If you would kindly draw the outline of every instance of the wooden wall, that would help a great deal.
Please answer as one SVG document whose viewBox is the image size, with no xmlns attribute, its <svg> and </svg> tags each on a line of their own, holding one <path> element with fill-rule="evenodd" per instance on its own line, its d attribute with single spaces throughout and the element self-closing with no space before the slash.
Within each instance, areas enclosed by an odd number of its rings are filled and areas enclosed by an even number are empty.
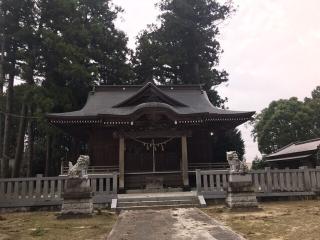
<svg viewBox="0 0 320 240">
<path fill-rule="evenodd" d="M 118 165 L 119 145 L 119 141 L 118 139 L 113 137 L 113 135 L 112 131 L 110 131 L 102 129 L 97 129 L 92 132 L 92 133 L 89 140 L 89 152 L 91 160 L 91 165 L 96 166 L 113 166 Z"/>
<path fill-rule="evenodd" d="M 89 142 L 89 153 L 91 157 L 91 165 L 96 166 L 118 166 L 119 152 L 119 139 L 113 136 L 113 131 L 102 129 L 95 129 L 91 134 Z M 219 162 L 219 159 L 215 159 L 214 152 L 212 148 L 212 142 L 208 130 L 194 130 L 191 136 L 187 138 L 188 146 L 188 159 L 189 163 L 210 163 Z M 146 171 L 152 171 L 152 149 L 147 150 L 143 144 L 130 139 L 125 139 L 125 171 L 133 172 Z M 168 142 L 164 147 L 164 151 L 161 149 L 157 149 L 156 153 L 156 171 L 175 171 L 180 170 L 181 154 L 181 138 L 176 138 Z M 159 138 L 154 140 L 156 143 L 166 140 L 166 138 Z M 141 139 L 146 142 L 151 142 L 151 139 Z"/>
<path fill-rule="evenodd" d="M 194 130 L 192 134 L 192 136 L 187 138 L 188 146 L 188 159 L 189 163 L 205 163 L 214 162 L 213 155 L 210 146 L 210 136 L 208 130 Z"/>
</svg>

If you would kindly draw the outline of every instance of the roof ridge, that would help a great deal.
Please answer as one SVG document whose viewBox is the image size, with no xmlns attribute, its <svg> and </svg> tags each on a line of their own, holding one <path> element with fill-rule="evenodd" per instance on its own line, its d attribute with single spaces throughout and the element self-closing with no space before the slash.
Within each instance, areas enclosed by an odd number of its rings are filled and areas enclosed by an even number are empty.
<svg viewBox="0 0 320 240">
<path fill-rule="evenodd" d="M 200 84 L 189 84 L 171 85 L 159 85 L 148 82 L 148 83 L 141 85 L 103 85 L 95 86 L 94 89 L 96 91 L 101 91 L 109 89 L 126 89 L 142 88 L 147 85 L 149 84 L 153 84 L 156 87 L 160 89 L 180 90 L 185 89 L 190 89 L 202 91 L 202 85 Z"/>
<path fill-rule="evenodd" d="M 266 156 L 267 157 L 277 153 L 283 150 L 284 149 L 289 147 L 290 146 L 295 144 L 296 143 L 292 142 L 288 144 L 279 149 L 278 149 L 274 152 L 271 153 Z"/>
<path fill-rule="evenodd" d="M 315 142 L 316 141 L 320 141 L 320 138 L 313 138 L 315 139 L 310 139 L 302 141 L 298 141 L 294 143 L 297 145 L 300 145 L 306 143 Z"/>
</svg>

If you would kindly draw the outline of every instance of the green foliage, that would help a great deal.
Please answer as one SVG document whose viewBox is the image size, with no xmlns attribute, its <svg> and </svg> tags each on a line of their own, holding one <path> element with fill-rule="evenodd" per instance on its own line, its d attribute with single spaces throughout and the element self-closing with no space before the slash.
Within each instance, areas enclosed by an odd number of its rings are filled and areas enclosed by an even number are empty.
<svg viewBox="0 0 320 240">
<path fill-rule="evenodd" d="M 158 17 L 160 25 L 151 25 L 141 33 L 137 40 L 137 48 L 132 60 L 135 73 L 135 83 L 141 83 L 153 79 L 162 84 L 203 84 L 211 102 L 216 106 L 223 107 L 225 102 L 213 88 L 228 80 L 228 74 L 223 70 L 221 71 L 216 68 L 219 63 L 219 59 L 222 52 L 220 45 L 217 39 L 219 32 L 218 23 L 226 19 L 232 10 L 231 5 L 223 5 L 214 0 L 161 0 L 158 6 L 161 12 Z M 218 138 L 212 138 L 212 148 L 217 159 L 226 159 L 226 151 L 236 150 L 242 159 L 244 152 L 244 144 L 239 131 L 235 130 L 230 130 L 226 132 L 219 134 Z"/>
<path fill-rule="evenodd" d="M 13 88 L 14 95 L 12 113 L 19 116 L 23 102 L 27 104 L 29 111 L 28 121 L 33 123 L 32 131 L 35 135 L 34 144 L 35 153 L 34 160 L 34 172 L 43 172 L 44 162 L 46 154 L 46 137 L 49 133 L 54 138 L 52 156 L 58 164 L 61 157 L 65 154 L 61 146 L 67 146 L 71 144 L 71 138 L 66 135 L 59 130 L 49 125 L 45 117 L 46 112 L 60 112 L 71 111 L 81 108 L 85 103 L 88 91 L 96 84 L 120 84 L 127 83 L 132 73 L 128 58 L 130 52 L 127 46 L 127 36 L 115 27 L 114 22 L 118 14 L 123 10 L 112 4 L 111 0 L 81 0 L 77 1 L 71 0 L 18 0 L 2 0 L 0 7 L 0 43 L 5 45 L 3 69 L 8 79 L 9 74 L 24 83 Z M 8 154 L 10 158 L 14 157 L 20 117 L 13 116 L 10 125 L 10 150 Z M 1 110 L 5 112 L 6 92 L 0 99 Z M 29 132 L 25 133 L 29 136 Z"/>
<path fill-rule="evenodd" d="M 227 81 L 227 72 L 215 69 L 219 62 L 219 58 L 222 51 L 217 38 L 219 31 L 217 23 L 228 17 L 231 10 L 231 6 L 223 5 L 214 0 L 162 0 L 158 5 L 161 12 L 159 16 L 160 26 L 152 25 L 146 30 L 141 33 L 137 42 L 138 45 L 133 59 L 133 63 L 137 82 L 142 82 L 154 79 L 162 84 L 185 84 L 204 83 L 204 90 L 207 90 L 209 97 L 213 104 L 220 106 L 224 103 L 224 99 L 221 99 L 213 87 Z"/>
<path fill-rule="evenodd" d="M 39 237 L 44 236 L 47 231 L 41 227 L 38 227 L 29 234 L 34 237 Z"/>
<path fill-rule="evenodd" d="M 312 98 L 306 98 L 303 102 L 294 97 L 287 100 L 280 100 L 271 102 L 270 105 L 259 114 L 257 116 L 254 122 L 254 128 L 253 133 L 255 138 L 258 142 L 259 150 L 263 153 L 269 154 L 287 145 L 292 142 L 305 140 L 320 137 L 320 87 L 317 87 L 312 93 Z"/>
<path fill-rule="evenodd" d="M 257 170 L 263 169 L 269 165 L 267 163 L 263 158 L 261 159 L 257 157 L 256 156 L 254 160 L 253 160 L 251 169 L 256 170 Z"/>
<path fill-rule="evenodd" d="M 162 84 L 181 84 L 202 83 L 212 103 L 217 106 L 223 106 L 225 100 L 220 97 L 213 87 L 227 81 L 228 73 L 216 69 L 222 51 L 217 38 L 219 31 L 217 23 L 228 17 L 231 10 L 231 6 L 223 5 L 214 0 L 161 0 L 158 5 L 161 11 L 159 18 L 160 26 L 152 25 L 139 36 L 136 52 L 132 53 L 128 48 L 126 34 L 115 27 L 114 22 L 122 9 L 112 4 L 111 0 L 18 0 L 2 0 L 0 7 L 0 43 L 4 45 L 5 57 L 3 67 L 7 79 L 19 79 L 24 83 L 13 88 L 14 95 L 12 113 L 20 116 L 23 101 L 28 106 L 28 122 L 32 124 L 31 133 L 34 133 L 34 172 L 43 172 L 46 150 L 46 135 L 53 136 L 52 151 L 54 163 L 58 164 L 60 159 L 65 153 L 62 146 L 70 147 L 73 143 L 71 138 L 47 123 L 45 116 L 46 112 L 61 112 L 77 110 L 84 105 L 88 92 L 94 84 L 132 84 L 154 79 Z M 244 149 L 240 134 L 236 130 L 221 137 L 224 144 L 220 149 L 224 159 L 226 150 L 236 150 L 243 156 Z M 14 116 L 10 125 L 10 150 L 8 154 L 11 159 L 15 153 L 17 134 L 20 117 Z M 1 109 L 3 112 L 8 91 L 0 99 Z M 132 56 L 132 64 L 128 59 Z M 31 132 L 26 132 L 28 138 Z"/>
<path fill-rule="evenodd" d="M 58 1 L 41 1 L 40 8 L 41 8 L 42 24 L 41 36 L 42 50 L 44 57 L 41 63 L 44 79 L 43 85 L 53 93 L 57 87 L 67 87 L 72 93 L 73 98 L 71 102 L 73 108 L 78 108 L 85 103 L 88 90 L 95 84 L 121 84 L 126 82 L 130 75 L 130 66 L 127 62 L 127 58 L 129 51 L 126 45 L 127 39 L 124 33 L 116 29 L 113 22 L 116 18 L 121 9 L 113 6 L 110 1 L 102 0 L 91 1 L 83 0 L 80 1 L 64 0 Z"/>
<path fill-rule="evenodd" d="M 244 141 L 243 141 L 240 130 L 234 129 L 233 130 L 229 130 L 224 132 L 219 132 L 215 133 L 213 138 L 212 145 L 211 147 L 214 155 L 215 159 L 219 159 L 219 161 L 226 160 L 226 152 L 231 151 L 236 151 L 240 159 L 243 160 L 243 158 L 245 151 Z"/>
</svg>

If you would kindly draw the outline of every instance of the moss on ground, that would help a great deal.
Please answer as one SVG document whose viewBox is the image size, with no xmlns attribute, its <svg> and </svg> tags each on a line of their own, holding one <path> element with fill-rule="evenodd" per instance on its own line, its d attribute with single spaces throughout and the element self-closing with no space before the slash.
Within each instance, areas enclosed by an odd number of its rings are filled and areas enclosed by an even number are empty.
<svg viewBox="0 0 320 240">
<path fill-rule="evenodd" d="M 56 215 L 58 213 L 50 212 L 37 212 L 15 213 L 1 214 L 0 223 L 0 240 L 17 240 L 21 239 L 26 240 L 35 239 L 39 240 L 43 239 L 50 240 L 64 240 L 66 239 L 71 240 L 75 239 L 79 240 L 84 239 L 105 239 L 108 234 L 111 230 L 116 220 L 116 215 L 110 212 L 105 211 L 91 218 L 75 219 L 61 220 L 57 220 Z"/>
<path fill-rule="evenodd" d="M 264 203 L 260 204 L 262 211 L 250 212 L 232 212 L 221 205 L 213 205 L 202 210 L 212 217 L 223 222 L 235 231 L 240 233 L 249 240 L 283 240 L 287 239 L 294 240 L 313 240 L 320 239 L 320 200 L 309 200 L 307 201 L 296 201 L 274 202 Z"/>
</svg>

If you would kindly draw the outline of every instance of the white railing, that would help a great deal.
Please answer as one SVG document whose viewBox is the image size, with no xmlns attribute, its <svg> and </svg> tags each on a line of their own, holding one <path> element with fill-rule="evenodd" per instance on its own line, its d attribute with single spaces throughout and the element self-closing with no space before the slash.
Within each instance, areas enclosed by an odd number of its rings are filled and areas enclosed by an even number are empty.
<svg viewBox="0 0 320 240">
<path fill-rule="evenodd" d="M 293 196 L 316 195 L 320 190 L 320 166 L 315 169 L 310 169 L 306 167 L 302 167 L 298 169 L 281 169 L 283 170 L 266 168 L 263 170 L 254 170 L 249 172 L 252 176 L 254 189 L 258 196 L 266 197 L 267 196 Z M 196 180 L 197 190 L 199 194 L 203 195 L 207 198 L 223 198 L 226 196 L 226 192 L 228 185 L 228 180 L 229 170 L 210 170 L 204 171 L 200 170 L 196 170 Z"/>
<path fill-rule="evenodd" d="M 37 175 L 37 177 L 31 178 L 18 178 L 0 179 L 0 207 L 18 207 L 58 205 L 62 203 L 62 197 L 61 197 L 67 177 L 66 176 L 52 177 L 44 177 L 41 175 Z M 89 175 L 90 183 L 94 195 L 93 199 L 94 203 L 105 203 L 110 202 L 113 196 L 117 194 L 118 181 L 117 180 L 117 172 L 112 174 L 101 174 Z"/>
</svg>

